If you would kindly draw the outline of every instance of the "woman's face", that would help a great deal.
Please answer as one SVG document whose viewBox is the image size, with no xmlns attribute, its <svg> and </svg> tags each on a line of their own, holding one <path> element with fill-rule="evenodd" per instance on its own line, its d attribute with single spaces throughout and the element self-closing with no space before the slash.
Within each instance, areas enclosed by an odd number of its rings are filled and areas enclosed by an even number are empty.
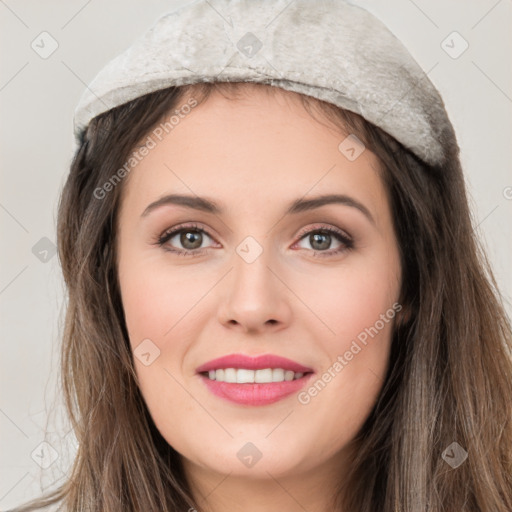
<svg viewBox="0 0 512 512">
<path fill-rule="evenodd" d="M 250 98 L 228 99 L 217 92 L 182 116 L 172 130 L 152 132 L 146 156 L 130 171 L 118 220 L 118 273 L 125 316 L 141 390 L 155 424 L 168 443 L 181 454 L 188 472 L 219 482 L 218 474 L 256 478 L 285 477 L 313 472 L 321 480 L 338 473 L 346 461 L 348 446 L 370 413 L 381 388 L 388 363 L 392 329 L 401 283 L 399 256 L 387 195 L 376 169 L 377 158 L 333 127 L 318 122 L 303 109 L 297 94 L 278 90 L 269 95 L 259 87 L 250 89 Z M 199 369 L 214 359 L 235 354 L 252 358 L 213 363 L 210 373 L 201 374 Z M 262 354 L 285 358 L 293 363 L 269 359 L 251 360 Z M 175 202 L 164 199 L 171 194 L 188 198 Z M 338 202 L 320 201 L 319 197 L 339 196 Z M 295 363 L 312 372 L 301 376 Z"/>
</svg>

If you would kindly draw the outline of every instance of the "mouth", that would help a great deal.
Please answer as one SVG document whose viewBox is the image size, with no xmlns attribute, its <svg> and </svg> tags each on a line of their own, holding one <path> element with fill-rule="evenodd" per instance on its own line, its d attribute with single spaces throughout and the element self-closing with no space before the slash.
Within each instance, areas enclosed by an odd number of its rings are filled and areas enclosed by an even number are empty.
<svg viewBox="0 0 512 512">
<path fill-rule="evenodd" d="M 300 379 L 305 375 L 308 375 L 314 372 L 295 372 L 292 370 L 286 370 L 282 368 L 268 368 L 255 370 L 243 368 L 227 368 L 223 369 L 211 370 L 199 374 L 213 381 L 230 383 L 245 384 L 265 384 L 283 382 L 287 382 Z"/>
<path fill-rule="evenodd" d="M 233 354 L 207 362 L 195 370 L 208 390 L 215 396 L 239 405 L 257 406 L 268 405 L 283 399 L 299 391 L 311 378 L 315 374 L 314 370 L 289 359 L 273 355 L 264 355 L 255 358 L 241 354 Z"/>
</svg>

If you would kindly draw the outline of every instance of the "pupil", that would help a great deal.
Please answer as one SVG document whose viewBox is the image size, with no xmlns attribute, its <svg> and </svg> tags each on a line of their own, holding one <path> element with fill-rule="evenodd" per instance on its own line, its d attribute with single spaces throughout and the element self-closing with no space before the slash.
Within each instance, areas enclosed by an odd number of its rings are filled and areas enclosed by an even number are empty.
<svg viewBox="0 0 512 512">
<path fill-rule="evenodd" d="M 195 231 L 189 231 L 182 233 L 180 242 L 185 248 L 190 249 L 195 249 L 201 246 L 202 236 L 199 232 Z M 192 246 L 187 245 L 190 241 Z M 195 238 L 195 243 L 193 242 Z"/>
<path fill-rule="evenodd" d="M 318 233 L 311 235 L 313 238 L 312 247 L 316 250 L 327 249 L 329 246 L 330 239 L 330 235 Z M 320 243 L 320 247 L 315 248 L 314 245 L 317 241 L 318 242 L 321 237 L 325 238 L 324 239 L 324 244 Z"/>
</svg>

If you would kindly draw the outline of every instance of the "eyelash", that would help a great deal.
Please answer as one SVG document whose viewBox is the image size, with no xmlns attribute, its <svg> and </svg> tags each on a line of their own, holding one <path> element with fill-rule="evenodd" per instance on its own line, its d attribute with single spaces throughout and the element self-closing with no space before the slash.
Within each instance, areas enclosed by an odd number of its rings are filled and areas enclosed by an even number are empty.
<svg viewBox="0 0 512 512">
<path fill-rule="evenodd" d="M 191 250 L 171 249 L 163 245 L 176 235 L 182 232 L 193 231 L 201 232 L 205 234 L 213 240 L 213 237 L 205 230 L 198 225 L 193 223 L 191 224 L 183 225 L 164 232 L 157 238 L 155 244 L 161 247 L 166 251 L 170 252 L 179 256 L 192 257 L 200 256 L 206 252 L 210 248 L 206 248 Z M 353 240 L 343 232 L 335 228 L 329 227 L 321 227 L 307 230 L 300 233 L 298 241 L 300 241 L 308 235 L 315 233 L 334 235 L 344 246 L 334 250 L 318 251 L 320 250 L 313 250 L 313 257 L 328 257 L 340 254 L 343 252 L 352 250 L 354 246 Z"/>
</svg>

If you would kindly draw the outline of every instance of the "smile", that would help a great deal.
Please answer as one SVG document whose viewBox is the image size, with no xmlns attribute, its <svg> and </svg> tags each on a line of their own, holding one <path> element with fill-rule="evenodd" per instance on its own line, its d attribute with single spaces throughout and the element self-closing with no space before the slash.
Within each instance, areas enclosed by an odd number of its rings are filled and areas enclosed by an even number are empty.
<svg viewBox="0 0 512 512">
<path fill-rule="evenodd" d="M 224 376 L 223 380 L 212 380 L 208 373 L 200 373 L 199 375 L 207 390 L 215 396 L 234 404 L 249 406 L 260 406 L 269 405 L 299 392 L 306 384 L 314 374 L 313 372 L 301 373 L 293 373 L 293 378 L 290 379 L 291 374 L 280 368 L 252 371 L 256 380 L 258 372 L 262 375 L 261 380 L 267 379 L 268 382 L 238 382 L 239 374 L 240 380 L 244 380 L 244 375 L 249 376 L 244 372 L 249 372 L 252 370 L 228 368 L 224 371 Z M 233 379 L 233 376 L 237 378 L 231 382 L 226 381 L 226 371 L 227 369 L 227 379 Z M 215 370 L 215 376 L 217 376 L 217 372 L 222 372 L 223 370 Z M 273 380 L 274 371 L 276 374 L 276 381 Z M 272 372 L 272 381 L 268 380 Z M 284 371 L 284 378 L 280 378 Z M 289 380 L 286 380 L 287 375 Z"/>
<path fill-rule="evenodd" d="M 314 374 L 313 369 L 287 358 L 272 354 L 264 354 L 257 356 L 242 354 L 231 354 L 210 361 L 195 369 L 209 392 L 218 397 L 235 404 L 253 406 L 259 406 L 268 405 L 283 399 L 299 391 Z"/>
<path fill-rule="evenodd" d="M 230 383 L 266 383 L 290 381 L 302 378 L 304 374 L 301 372 L 295 372 L 291 370 L 285 370 L 282 368 L 269 368 L 256 370 L 248 369 L 225 368 L 225 369 L 210 370 L 209 372 L 204 372 L 203 375 L 207 376 L 211 380 Z"/>
</svg>

